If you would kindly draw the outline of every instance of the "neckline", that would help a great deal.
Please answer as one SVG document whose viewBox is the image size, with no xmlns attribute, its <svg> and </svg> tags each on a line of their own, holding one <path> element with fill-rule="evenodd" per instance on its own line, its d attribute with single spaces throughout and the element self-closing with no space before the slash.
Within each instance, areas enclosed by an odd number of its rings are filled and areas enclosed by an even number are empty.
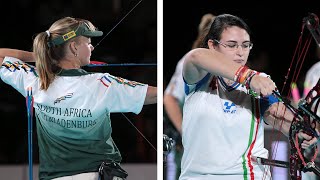
<svg viewBox="0 0 320 180">
<path fill-rule="evenodd" d="M 239 83 L 235 82 L 231 85 L 230 86 L 224 81 L 222 77 L 218 76 L 217 77 L 220 82 L 220 83 L 224 89 L 225 89 L 230 92 L 231 91 L 232 91 L 238 88 L 240 85 Z"/>
<path fill-rule="evenodd" d="M 83 69 L 79 68 L 80 69 L 61 69 L 61 71 L 56 75 L 61 76 L 79 76 L 91 74 L 89 73 Z"/>
</svg>

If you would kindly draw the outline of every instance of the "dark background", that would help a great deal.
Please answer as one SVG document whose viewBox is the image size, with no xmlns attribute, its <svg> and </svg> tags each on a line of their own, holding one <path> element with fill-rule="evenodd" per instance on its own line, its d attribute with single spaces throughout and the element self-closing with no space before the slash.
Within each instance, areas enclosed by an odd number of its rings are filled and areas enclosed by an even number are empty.
<svg viewBox="0 0 320 180">
<path fill-rule="evenodd" d="M 235 15 L 240 17 L 250 26 L 252 33 L 251 40 L 253 40 L 254 45 L 249 58 L 248 62 L 257 70 L 263 71 L 270 75 L 280 89 L 283 86 L 284 78 L 287 72 L 296 47 L 301 30 L 303 18 L 307 16 L 309 12 L 314 13 L 320 16 L 320 1 L 316 0 L 307 0 L 295 2 L 289 1 L 277 1 L 273 0 L 265 1 L 238 1 L 199 0 L 195 1 L 188 1 L 174 4 L 169 1 L 164 1 L 164 6 L 163 20 L 164 27 L 163 44 L 164 60 L 163 64 L 164 74 L 164 86 L 168 83 L 174 71 L 176 64 L 184 54 L 190 50 L 193 42 L 198 34 L 197 30 L 202 16 L 207 13 L 211 13 L 215 15 L 226 13 Z M 310 46 L 309 54 L 306 57 L 305 63 L 302 68 L 301 76 L 316 62 L 315 55 L 316 43 L 313 41 Z M 304 34 L 310 34 L 305 27 Z M 263 54 L 265 55 L 264 61 L 260 60 Z"/>
<path fill-rule="evenodd" d="M 1 22 L 0 29 L 0 48 L 11 48 L 31 51 L 33 39 L 37 33 L 46 31 L 54 21 L 66 16 L 70 16 L 89 20 L 96 26 L 106 34 L 139 2 L 136 0 L 82 0 L 72 1 L 54 0 L 50 1 L 36 0 L 12 0 L 6 2 L 7 6 L 2 6 L 0 13 Z M 140 3 L 95 49 L 92 54 L 92 59 L 109 63 L 157 63 L 157 0 L 145 0 Z M 28 162 L 28 139 L 26 106 L 24 97 L 11 87 L 0 81 L 0 111 L 1 115 L 0 144 L 0 164 L 19 164 Z M 124 163 L 136 162 L 150 163 L 156 163 L 156 152 L 151 146 L 128 121 L 123 115 L 115 113 L 111 115 L 113 131 L 112 137 L 120 150 L 122 154 Z M 153 86 L 157 86 L 157 75 L 156 66 L 142 66 L 138 67 L 113 67 L 85 68 L 86 70 L 96 72 L 108 72 L 113 75 L 148 84 Z M 125 114 L 146 138 L 149 141 L 156 147 L 156 139 L 157 135 L 156 122 L 156 105 L 146 105 L 139 115 L 128 113 Z M 34 145 L 34 162 L 38 164 L 38 151 L 36 139 L 36 132 L 33 133 Z M 94 47 L 103 37 L 92 38 L 92 43 Z"/>
<path fill-rule="evenodd" d="M 198 0 L 194 1 L 179 1 L 179 3 L 173 3 L 170 1 L 164 1 L 163 26 L 164 26 L 163 33 L 163 67 L 164 71 L 163 76 L 164 89 L 169 82 L 179 60 L 191 49 L 192 45 L 198 34 L 198 27 L 201 17 L 208 12 L 217 15 L 225 13 L 238 16 L 244 20 L 249 26 L 252 32 L 251 39 L 254 44 L 249 57 L 248 62 L 249 66 L 256 70 L 265 72 L 270 75 L 277 85 L 280 91 L 284 87 L 284 96 L 288 93 L 288 85 L 295 69 L 291 68 L 286 87 L 283 84 L 296 48 L 301 31 L 303 18 L 308 16 L 308 13 L 313 13 L 320 17 L 320 0 L 314 0 L 280 1 L 271 0 L 265 1 L 254 1 L 208 0 Z M 308 52 L 297 82 L 301 95 L 303 88 L 303 83 L 307 70 L 315 63 L 320 60 L 320 55 L 316 58 L 316 50 L 317 46 L 313 38 Z M 265 146 L 272 153 L 277 148 L 271 148 L 272 141 L 287 141 L 287 138 L 277 132 L 275 136 L 274 128 L 266 129 L 265 140 Z M 303 33 L 303 40 L 310 34 L 306 27 Z M 171 132 L 172 126 L 164 126 L 164 132 Z M 294 58 L 293 68 L 296 64 L 298 58 Z M 274 154 L 270 154 L 270 157 L 274 158 Z"/>
</svg>

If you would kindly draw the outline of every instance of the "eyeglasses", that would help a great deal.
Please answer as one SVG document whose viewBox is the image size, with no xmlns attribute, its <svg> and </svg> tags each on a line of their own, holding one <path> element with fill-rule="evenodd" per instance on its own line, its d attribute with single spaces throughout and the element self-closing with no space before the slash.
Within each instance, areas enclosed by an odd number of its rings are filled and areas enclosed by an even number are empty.
<svg viewBox="0 0 320 180">
<path fill-rule="evenodd" d="M 228 50 L 233 51 L 237 50 L 239 46 L 241 46 L 242 50 L 247 51 L 251 49 L 252 49 L 253 45 L 253 43 L 248 41 L 249 42 L 245 42 L 240 45 L 236 43 L 237 42 L 231 42 L 223 43 L 215 39 L 214 40 L 214 41 L 226 48 Z"/>
</svg>

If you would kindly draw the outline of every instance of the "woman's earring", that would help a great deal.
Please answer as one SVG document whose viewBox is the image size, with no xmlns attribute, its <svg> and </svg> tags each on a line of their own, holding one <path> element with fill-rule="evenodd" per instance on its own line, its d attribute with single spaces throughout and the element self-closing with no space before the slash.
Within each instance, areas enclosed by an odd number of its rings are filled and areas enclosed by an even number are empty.
<svg viewBox="0 0 320 180">
<path fill-rule="evenodd" d="M 77 57 L 78 55 L 79 54 L 75 53 L 74 56 Z"/>
</svg>

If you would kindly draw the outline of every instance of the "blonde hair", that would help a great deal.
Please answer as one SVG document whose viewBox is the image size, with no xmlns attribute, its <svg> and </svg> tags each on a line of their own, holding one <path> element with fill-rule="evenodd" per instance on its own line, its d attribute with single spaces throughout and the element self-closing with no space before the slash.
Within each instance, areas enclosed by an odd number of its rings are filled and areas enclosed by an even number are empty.
<svg viewBox="0 0 320 180">
<path fill-rule="evenodd" d="M 35 57 L 36 63 L 36 67 L 39 75 L 40 81 L 40 89 L 47 90 L 55 78 L 57 74 L 61 71 L 61 67 L 59 67 L 59 62 L 66 54 L 66 49 L 68 42 L 58 45 L 50 46 L 49 48 L 48 42 L 71 31 L 76 29 L 83 23 L 87 23 L 90 29 L 95 30 L 94 25 L 90 21 L 82 19 L 78 19 L 70 17 L 65 17 L 58 20 L 52 24 L 49 30 L 39 33 L 35 38 L 33 42 L 33 50 Z"/>
<path fill-rule="evenodd" d="M 201 19 L 200 23 L 198 27 L 198 34 L 197 38 L 194 42 L 192 46 L 192 49 L 201 47 L 203 40 L 208 33 L 210 28 L 211 24 L 213 21 L 215 17 L 213 14 L 208 13 L 208 14 L 203 15 Z"/>
</svg>

